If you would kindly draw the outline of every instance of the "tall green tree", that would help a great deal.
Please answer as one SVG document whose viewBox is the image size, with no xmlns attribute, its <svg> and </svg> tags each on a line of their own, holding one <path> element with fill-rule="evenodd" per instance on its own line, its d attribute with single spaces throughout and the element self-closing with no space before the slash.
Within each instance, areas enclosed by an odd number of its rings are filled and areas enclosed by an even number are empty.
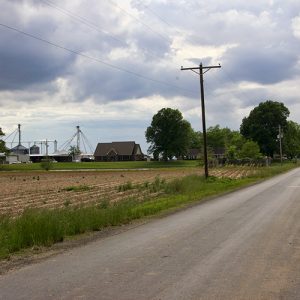
<svg viewBox="0 0 300 300">
<path fill-rule="evenodd" d="M 3 136 L 5 135 L 0 127 L 0 153 L 7 153 L 8 151 L 8 150 L 5 145 L 5 142 L 3 140 Z"/>
<path fill-rule="evenodd" d="M 185 155 L 187 151 L 191 144 L 192 129 L 190 123 L 184 119 L 180 111 L 176 109 L 164 108 L 160 110 L 153 116 L 151 124 L 147 129 L 145 133 L 146 139 L 150 146 L 147 153 L 153 153 L 154 157 L 162 156 L 165 161 L 175 156 L 177 157 Z"/>
<path fill-rule="evenodd" d="M 250 112 L 249 116 L 244 118 L 240 127 L 240 131 L 242 135 L 246 138 L 257 142 L 263 154 L 273 157 L 274 152 L 276 152 L 278 148 L 278 143 L 277 139 L 279 124 L 284 132 L 287 126 L 287 118 L 289 115 L 289 111 L 284 104 L 279 102 L 269 100 L 261 103 Z"/>
<path fill-rule="evenodd" d="M 287 155 L 288 158 L 292 158 L 299 157 L 300 155 L 300 126 L 297 122 L 289 121 L 288 120 L 286 129 L 284 131 L 282 140 L 283 144 L 283 153 Z"/>
<path fill-rule="evenodd" d="M 221 128 L 220 125 L 215 125 L 217 126 L 212 126 L 207 129 L 207 145 L 213 149 L 220 148 L 225 148 L 226 136 L 226 129 L 228 128 Z"/>
<path fill-rule="evenodd" d="M 212 126 L 207 129 L 207 142 L 210 147 L 215 148 L 225 148 L 234 145 L 238 147 L 241 147 L 243 143 L 243 138 L 241 134 L 237 131 L 232 130 L 227 127 L 223 128 L 220 127 L 220 125 L 215 125 L 217 126 Z"/>
<path fill-rule="evenodd" d="M 239 131 L 235 131 L 230 129 L 226 127 L 225 128 L 221 128 L 219 124 L 215 126 L 209 127 L 207 131 L 207 143 L 209 147 L 213 150 L 222 149 L 224 149 L 226 155 L 229 159 L 233 159 L 237 157 L 238 153 L 241 149 L 245 141 L 245 138 L 241 135 Z"/>
</svg>

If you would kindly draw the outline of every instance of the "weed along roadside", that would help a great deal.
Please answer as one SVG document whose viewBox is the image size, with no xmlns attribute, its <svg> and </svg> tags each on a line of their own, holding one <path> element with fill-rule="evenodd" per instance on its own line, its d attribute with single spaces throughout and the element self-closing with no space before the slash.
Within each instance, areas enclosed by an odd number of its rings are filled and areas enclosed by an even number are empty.
<svg viewBox="0 0 300 300">
<path fill-rule="evenodd" d="M 81 204 L 72 205 L 78 193 L 88 193 L 94 188 L 87 185 L 71 185 L 64 188 L 64 192 L 68 193 L 68 197 L 60 207 L 51 209 L 45 208 L 27 209 L 20 215 L 12 217 L 8 215 L 0 215 L 0 259 L 7 259 L 13 254 L 23 249 L 43 246 L 47 247 L 64 240 L 68 237 L 88 232 L 99 231 L 107 227 L 127 224 L 134 220 L 157 215 L 179 209 L 200 201 L 259 181 L 294 168 L 296 164 L 284 164 L 283 166 L 277 165 L 266 167 L 258 168 L 248 176 L 234 179 L 225 177 L 210 177 L 206 180 L 202 175 L 189 175 L 184 177 L 167 180 L 158 176 L 153 180 L 136 183 L 126 181 L 113 189 L 121 197 L 121 201 L 110 201 L 105 198 L 98 199 L 95 203 L 85 206 Z"/>
</svg>

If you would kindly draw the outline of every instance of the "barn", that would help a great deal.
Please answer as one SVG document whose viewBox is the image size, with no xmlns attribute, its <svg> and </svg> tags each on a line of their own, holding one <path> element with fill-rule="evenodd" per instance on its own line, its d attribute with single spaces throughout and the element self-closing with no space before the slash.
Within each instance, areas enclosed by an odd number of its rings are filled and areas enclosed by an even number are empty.
<svg viewBox="0 0 300 300">
<path fill-rule="evenodd" d="M 98 144 L 94 153 L 95 161 L 139 161 L 144 159 L 144 155 L 142 152 L 140 145 L 135 143 L 134 141 L 122 141 L 120 142 L 102 143 L 98 143 Z"/>
</svg>

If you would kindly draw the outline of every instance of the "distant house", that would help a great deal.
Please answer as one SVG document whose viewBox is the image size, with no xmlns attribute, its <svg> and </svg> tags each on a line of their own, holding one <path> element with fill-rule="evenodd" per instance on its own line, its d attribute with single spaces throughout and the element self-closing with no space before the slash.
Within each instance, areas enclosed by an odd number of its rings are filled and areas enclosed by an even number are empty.
<svg viewBox="0 0 300 300">
<path fill-rule="evenodd" d="M 133 141 L 125 141 L 121 142 L 101 143 L 98 143 L 94 154 L 95 160 L 96 161 L 132 161 L 143 160 L 144 158 L 144 154 L 143 154 L 139 144 L 137 144 Z"/>
<path fill-rule="evenodd" d="M 201 154 L 200 149 L 194 148 L 190 149 L 188 149 L 187 153 L 184 158 L 188 160 L 195 160 L 200 158 Z"/>
</svg>

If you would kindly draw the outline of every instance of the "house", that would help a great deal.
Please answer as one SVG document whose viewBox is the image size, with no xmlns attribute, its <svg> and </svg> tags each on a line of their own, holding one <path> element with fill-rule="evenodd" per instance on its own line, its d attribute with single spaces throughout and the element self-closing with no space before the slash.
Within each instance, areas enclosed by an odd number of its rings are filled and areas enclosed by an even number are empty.
<svg viewBox="0 0 300 300">
<path fill-rule="evenodd" d="M 133 141 L 122 141 L 122 142 L 100 143 L 99 142 L 94 153 L 95 161 L 132 161 L 143 160 L 144 158 L 144 154 L 143 154 L 139 144 L 137 144 Z"/>
<path fill-rule="evenodd" d="M 223 159 L 225 156 L 225 148 L 220 147 L 216 147 L 214 148 L 208 147 L 208 153 L 209 157 L 216 159 Z M 186 154 L 183 158 L 187 160 L 194 160 L 199 159 L 203 156 L 202 149 L 201 150 L 196 148 L 191 148 L 190 150 L 189 148 Z"/>
<path fill-rule="evenodd" d="M 194 148 L 190 149 L 189 148 L 187 153 L 184 157 L 184 159 L 191 160 L 195 160 L 200 158 L 201 156 L 201 154 L 200 149 Z"/>
<path fill-rule="evenodd" d="M 224 147 L 215 147 L 213 150 L 214 157 L 218 159 L 221 159 L 225 157 L 225 153 L 226 151 Z"/>
</svg>

